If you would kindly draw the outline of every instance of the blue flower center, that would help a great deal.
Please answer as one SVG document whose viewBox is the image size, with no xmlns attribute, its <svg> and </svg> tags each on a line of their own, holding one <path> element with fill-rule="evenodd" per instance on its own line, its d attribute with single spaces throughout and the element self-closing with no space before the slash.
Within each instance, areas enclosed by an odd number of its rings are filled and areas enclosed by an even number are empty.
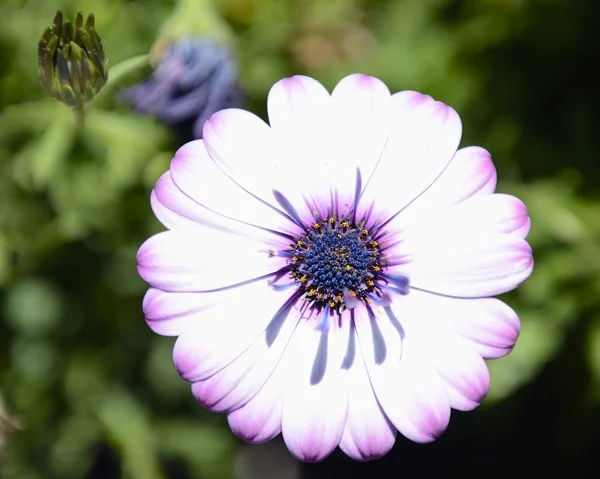
<svg viewBox="0 0 600 479">
<path fill-rule="evenodd" d="M 314 224 L 288 251 L 291 257 L 292 277 L 301 284 L 302 293 L 312 306 L 319 310 L 328 308 L 335 311 L 340 312 L 347 308 L 353 308 L 360 301 L 369 301 L 368 296 L 379 289 L 378 281 L 383 258 L 378 241 L 373 238 L 367 230 L 353 222 L 342 218 L 330 218 Z"/>
</svg>

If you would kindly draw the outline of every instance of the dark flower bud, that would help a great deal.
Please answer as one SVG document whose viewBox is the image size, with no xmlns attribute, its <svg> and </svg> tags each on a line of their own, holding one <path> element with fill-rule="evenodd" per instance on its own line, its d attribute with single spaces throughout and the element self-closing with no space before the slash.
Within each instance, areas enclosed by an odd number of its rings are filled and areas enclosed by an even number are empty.
<svg viewBox="0 0 600 479">
<path fill-rule="evenodd" d="M 62 11 L 57 11 L 52 26 L 45 30 L 38 44 L 38 69 L 42 86 L 46 92 L 55 98 L 71 106 L 80 106 L 89 101 L 97 94 L 107 81 L 106 60 L 103 43 L 95 30 L 93 13 L 89 15 L 84 23 L 82 13 L 77 14 L 75 24 L 63 21 Z"/>
<path fill-rule="evenodd" d="M 125 97 L 139 112 L 153 115 L 174 128 L 185 141 L 201 137 L 204 122 L 214 113 L 222 109 L 241 105 L 243 96 L 237 80 L 237 68 L 230 51 L 227 47 L 208 38 L 184 37 L 164 47 L 151 77 L 144 83 L 134 86 L 125 92 Z"/>
</svg>

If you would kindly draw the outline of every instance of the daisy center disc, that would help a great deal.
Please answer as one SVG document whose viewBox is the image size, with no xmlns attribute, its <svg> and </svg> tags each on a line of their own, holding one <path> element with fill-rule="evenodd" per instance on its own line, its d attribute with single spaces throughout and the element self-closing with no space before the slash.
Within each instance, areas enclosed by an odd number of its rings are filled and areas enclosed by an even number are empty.
<svg viewBox="0 0 600 479">
<path fill-rule="evenodd" d="M 304 296 L 318 310 L 328 307 L 333 310 L 339 312 L 346 308 L 352 309 L 360 301 L 368 301 L 367 295 L 377 289 L 378 274 L 381 270 L 382 256 L 378 242 L 372 238 L 367 230 L 361 228 L 353 222 L 343 219 L 330 218 L 329 220 L 316 223 L 290 248 L 292 271 L 292 277 L 301 284 Z"/>
</svg>

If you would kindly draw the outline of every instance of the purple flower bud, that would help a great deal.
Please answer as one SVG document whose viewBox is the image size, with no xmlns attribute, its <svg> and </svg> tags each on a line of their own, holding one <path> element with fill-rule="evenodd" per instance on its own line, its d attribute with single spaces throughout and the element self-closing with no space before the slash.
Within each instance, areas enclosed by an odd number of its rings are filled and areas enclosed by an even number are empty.
<svg viewBox="0 0 600 479">
<path fill-rule="evenodd" d="M 201 138 L 204 123 L 216 111 L 241 105 L 243 95 L 237 80 L 237 67 L 228 48 L 208 38 L 184 37 L 167 46 L 151 77 L 146 81 L 127 90 L 125 94 L 127 101 L 133 105 L 138 112 L 153 115 L 174 128 L 181 136 L 184 141 Z"/>
</svg>

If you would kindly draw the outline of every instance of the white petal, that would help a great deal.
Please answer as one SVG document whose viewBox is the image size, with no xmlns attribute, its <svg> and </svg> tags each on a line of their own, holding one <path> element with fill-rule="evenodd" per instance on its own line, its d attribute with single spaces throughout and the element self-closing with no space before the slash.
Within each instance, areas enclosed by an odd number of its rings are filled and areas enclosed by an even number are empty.
<svg viewBox="0 0 600 479">
<path fill-rule="evenodd" d="M 422 356 L 415 344 L 406 339 L 401 341 L 401 334 L 388 315 L 383 309 L 376 308 L 374 317 L 370 317 L 363 308 L 357 308 L 356 324 L 360 345 L 374 391 L 381 406 L 387 416 L 401 434 L 415 442 L 429 442 L 435 440 L 447 427 L 450 415 L 450 401 L 442 380 L 436 371 Z"/>
<path fill-rule="evenodd" d="M 494 194 L 485 196 L 473 197 L 438 214 L 416 221 L 408 227 L 404 227 L 401 214 L 391 223 L 391 227 L 400 228 L 400 233 L 394 239 L 402 244 L 406 239 L 406 244 L 427 240 L 438 240 L 441 249 L 445 240 L 446 232 L 452 235 L 468 235 L 501 233 L 512 234 L 517 237 L 525 238 L 529 231 L 530 221 L 526 207 L 523 202 L 514 196 L 503 194 Z M 440 239 L 440 232 L 445 233 Z"/>
<path fill-rule="evenodd" d="M 496 185 L 496 170 L 489 154 L 485 149 L 478 147 L 469 147 L 458 150 L 447 167 L 436 181 L 425 192 L 406 207 L 398 216 L 398 220 L 403 225 L 411 224 L 412 222 L 443 211 L 452 206 L 472 197 L 489 195 L 494 192 Z"/>
<path fill-rule="evenodd" d="M 519 335 L 520 329 L 519 318 L 511 308 L 501 301 L 495 298 L 489 298 L 467 299 L 446 297 L 413 290 L 406 297 L 398 299 L 397 303 L 401 305 L 404 301 L 410 302 L 420 313 L 419 320 L 428 324 L 428 328 L 433 331 L 440 330 L 442 335 L 455 333 L 468 342 L 468 346 L 479 353 L 483 358 L 496 358 L 504 356 L 511 351 Z"/>
<path fill-rule="evenodd" d="M 330 146 L 328 154 L 328 164 L 329 176 L 332 188 L 336 190 L 346 202 L 354 201 L 356 191 L 357 173 L 359 169 L 363 186 L 371 174 L 380 157 L 387 140 L 391 124 L 391 96 L 387 87 L 378 79 L 360 74 L 355 74 L 346 77 L 339 82 L 332 94 L 332 110 Z"/>
<path fill-rule="evenodd" d="M 179 189 L 172 179 L 171 174 L 167 172 L 159 178 L 151 195 L 151 203 L 154 213 L 161 223 L 169 229 L 181 231 L 186 230 L 199 231 L 200 235 L 206 232 L 206 226 L 247 236 L 265 241 L 273 241 L 276 237 L 273 232 L 266 231 L 260 227 L 234 220 L 217 213 L 198 203 Z M 182 162 L 190 161 L 195 164 L 200 161 L 197 157 L 178 153 L 172 164 L 178 172 Z M 242 192 L 243 202 L 253 201 L 248 195 Z M 210 185 L 198 186 L 198 191 L 210 189 Z M 223 174 L 219 172 L 219 177 L 231 183 Z M 228 211 L 239 216 L 244 211 Z M 213 195 L 210 201 L 214 203 L 217 199 Z M 236 190 L 241 191 L 235 185 L 231 184 Z M 207 178 L 203 177 L 204 181 L 208 183 Z M 256 215 L 249 215 L 255 219 Z M 196 198 L 202 196 L 196 194 Z M 231 205 L 227 208 L 231 209 Z"/>
<path fill-rule="evenodd" d="M 483 358 L 492 359 L 503 357 L 511 351 L 517 341 L 520 331 L 520 321 L 514 310 L 501 301 L 495 298 L 481 298 L 483 299 L 464 300 L 465 304 L 454 303 L 447 309 L 448 313 L 447 320 L 454 330 L 463 337 L 471 341 L 476 349 Z"/>
<path fill-rule="evenodd" d="M 143 309 L 147 323 L 155 333 L 166 336 L 177 336 L 183 333 L 187 326 L 197 320 L 198 316 L 203 311 L 208 310 L 216 305 L 218 301 L 228 294 L 233 297 L 232 292 L 218 294 L 210 293 L 179 293 L 167 292 L 154 288 L 150 288 L 144 297 L 143 304 Z"/>
<path fill-rule="evenodd" d="M 155 215 L 160 222 L 167 228 L 172 230 L 177 229 L 194 229 L 199 222 L 204 222 L 200 216 L 198 211 L 201 207 L 179 190 L 172 181 L 170 173 L 166 172 L 158 180 L 151 194 L 151 205 Z M 160 196 L 157 196 L 157 192 L 160 192 Z"/>
<path fill-rule="evenodd" d="M 242 439 L 251 443 L 260 443 L 268 441 L 278 435 L 281 431 L 282 408 L 284 392 L 290 378 L 287 374 L 290 367 L 288 359 L 284 356 L 266 383 L 248 403 L 228 413 L 228 422 L 233 432 Z"/>
<path fill-rule="evenodd" d="M 463 338 L 453 329 L 448 320 L 448 310 L 440 307 L 454 301 L 459 305 L 466 301 L 444 298 L 448 300 L 439 302 L 433 295 L 412 290 L 408 295 L 396 298 L 390 307 L 396 317 L 401 318 L 405 334 L 405 345 L 415 350 L 423 360 L 434 367 L 442 379 L 448 393 L 450 404 L 453 408 L 461 410 L 470 410 L 478 406 L 485 397 L 489 388 L 489 374 L 485 363 L 471 342 Z"/>
<path fill-rule="evenodd" d="M 288 207 L 288 203 L 297 208 L 304 205 L 295 195 L 299 192 L 310 191 L 310 184 L 306 183 L 310 169 L 303 163 L 296 160 L 292 152 L 293 145 L 283 145 L 281 139 L 264 122 L 254 115 L 244 110 L 229 109 L 215 113 L 204 125 L 204 141 L 210 155 L 216 163 L 235 183 L 283 214 L 284 210 L 291 223 L 293 217 L 299 223 L 297 215 Z M 287 203 L 281 200 L 281 195 L 285 196 Z M 294 222 L 288 227 L 295 227 Z M 323 177 L 317 174 L 316 178 Z"/>
<path fill-rule="evenodd" d="M 326 89 L 317 81 L 311 78 L 299 75 L 280 80 L 270 89 L 267 106 L 270 124 L 279 150 L 276 179 L 273 188 L 284 194 L 289 201 L 299 209 L 303 208 L 305 198 L 312 200 L 329 198 L 330 191 L 326 166 L 326 147 L 332 125 L 330 120 L 331 98 Z"/>
<path fill-rule="evenodd" d="M 406 91 L 392 95 L 392 105 L 394 118 L 388 141 L 381 158 L 363 193 L 361 204 L 368 206 L 374 203 L 379 211 L 394 214 L 400 211 L 429 187 L 444 170 L 456 152 L 461 136 L 462 128 L 459 116 L 453 109 L 440 102 L 434 101 L 431 97 L 410 91 Z"/>
<path fill-rule="evenodd" d="M 272 230 L 279 231 L 290 223 L 283 214 L 250 194 L 233 181 L 222 171 L 209 154 L 204 140 L 196 140 L 185 145 L 178 150 L 171 163 L 170 172 L 173 182 L 185 195 L 200 205 L 196 214 L 202 214 L 204 208 L 223 216 Z M 245 157 L 246 162 L 242 169 L 241 174 L 247 174 L 248 168 L 255 168 L 250 176 L 260 183 L 266 185 L 269 179 L 257 174 L 256 170 L 259 166 L 257 158 L 251 157 Z M 162 202 L 170 206 L 176 202 L 167 203 L 167 199 L 170 192 L 161 189 L 157 191 Z M 177 196 L 177 203 L 180 209 L 184 208 L 184 200 Z M 191 207 L 186 207 L 185 212 L 190 211 Z M 166 186 L 159 183 L 157 187 Z M 236 128 L 233 124 L 229 129 Z"/>
<path fill-rule="evenodd" d="M 396 435 L 396 429 L 389 421 L 380 406 L 377 400 L 369 379 L 360 348 L 355 348 L 354 352 L 355 356 L 349 369 L 348 388 L 348 413 L 344 430 L 340 443 L 340 447 L 347 455 L 357 460 L 368 460 L 381 457 L 387 453 L 395 443 Z M 356 337 L 356 332 L 352 329 L 352 334 Z"/>
<path fill-rule="evenodd" d="M 437 337 L 435 341 L 431 341 L 431 336 L 424 336 L 421 345 L 428 341 L 429 349 L 433 365 L 442 378 L 450 399 L 450 405 L 455 409 L 465 411 L 474 409 L 482 402 L 489 390 L 490 379 L 489 372 L 485 363 L 481 356 L 465 342 L 451 336 L 444 338 Z M 436 350 L 434 345 L 439 346 Z"/>
<path fill-rule="evenodd" d="M 144 242 L 138 251 L 137 257 L 138 271 L 141 277 L 152 286 L 167 291 L 197 292 L 214 290 L 237 284 L 273 273 L 286 264 L 282 259 L 272 255 L 269 245 L 257 240 L 198 224 L 197 231 L 191 232 L 166 231 L 153 236 Z"/>
<path fill-rule="evenodd" d="M 259 281 L 242 287 L 218 293 L 210 293 L 216 295 L 217 301 L 211 307 L 196 313 L 176 342 L 173 353 L 175 366 L 184 379 L 194 382 L 208 378 L 229 364 L 251 346 L 281 310 L 289 296 L 289 292 L 273 290 L 267 281 Z"/>
<path fill-rule="evenodd" d="M 293 364 L 288 372 L 290 379 L 284 398 L 282 416 L 282 432 L 285 443 L 294 456 L 302 461 L 313 462 L 322 460 L 330 454 L 339 443 L 344 427 L 347 411 L 347 371 L 341 368 L 348 341 L 348 325 L 344 324 L 342 328 L 332 325 L 328 333 L 323 333 L 315 329 L 315 324 L 311 321 L 303 321 L 299 325 L 286 352 L 292 358 Z"/>
<path fill-rule="evenodd" d="M 274 318 L 267 328 L 246 351 L 220 371 L 202 381 L 197 382 L 192 386 L 192 390 L 197 400 L 205 407 L 212 411 L 219 412 L 232 410 L 243 405 L 251 399 L 267 381 L 275 369 L 300 319 L 301 313 L 294 307 L 294 303 L 290 302 L 288 307 Z"/>
<path fill-rule="evenodd" d="M 398 264 L 387 268 L 388 273 L 405 276 L 409 279 L 411 287 L 445 295 L 474 298 L 497 295 L 512 290 L 528 278 L 533 268 L 533 261 L 531 248 L 525 240 L 508 234 L 472 235 L 453 234 L 447 231 L 440 230 L 435 237 L 412 234 L 397 247 L 402 250 L 402 256 L 392 260 Z"/>
</svg>

